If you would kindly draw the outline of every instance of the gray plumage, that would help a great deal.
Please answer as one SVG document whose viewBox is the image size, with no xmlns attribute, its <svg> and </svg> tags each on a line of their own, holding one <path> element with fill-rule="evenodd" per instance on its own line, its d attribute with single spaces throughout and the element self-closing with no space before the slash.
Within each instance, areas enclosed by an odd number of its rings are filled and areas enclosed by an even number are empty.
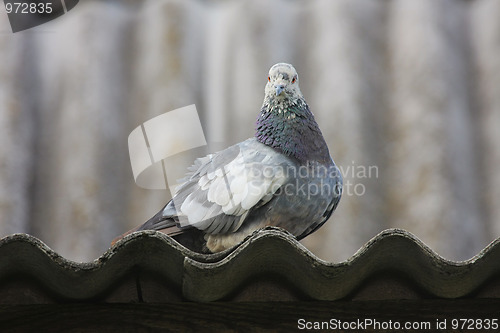
<svg viewBox="0 0 500 333">
<path fill-rule="evenodd" d="M 270 68 L 263 106 L 257 122 L 255 137 L 242 142 L 221 151 L 196 160 L 184 179 L 178 187 L 173 197 L 161 211 L 141 226 L 131 231 L 149 229 L 163 231 L 189 246 L 201 240 L 209 251 L 218 252 L 236 245 L 255 230 L 269 225 L 284 228 L 300 239 L 313 232 L 326 222 L 338 204 L 342 191 L 342 176 L 329 154 L 329 150 L 316 122 L 299 89 L 297 73 L 292 65 L 281 63 Z"/>
</svg>

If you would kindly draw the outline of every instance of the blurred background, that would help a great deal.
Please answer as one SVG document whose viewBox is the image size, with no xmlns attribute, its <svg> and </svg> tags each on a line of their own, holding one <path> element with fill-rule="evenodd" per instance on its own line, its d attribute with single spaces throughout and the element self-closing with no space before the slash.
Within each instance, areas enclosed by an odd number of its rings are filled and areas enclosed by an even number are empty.
<svg viewBox="0 0 500 333">
<path fill-rule="evenodd" d="M 277 62 L 291 62 L 299 72 L 302 90 L 323 131 L 333 157 L 343 171 L 346 185 L 344 195 L 336 212 L 325 226 L 302 242 L 314 253 L 326 261 L 342 261 L 354 254 L 364 243 L 384 229 L 394 227 L 407 229 L 445 258 L 462 261 L 471 257 L 500 235 L 500 34 L 500 0 L 417 0 L 212 1 L 192 0 L 109 1 L 85 0 L 64 16 L 36 28 L 13 34 L 4 11 L 0 13 L 0 236 L 23 232 L 36 236 L 61 255 L 75 261 L 92 261 L 108 249 L 111 239 L 148 219 L 168 201 L 167 191 L 142 189 L 134 183 L 126 138 L 134 128 L 153 117 L 190 104 L 196 104 L 207 141 L 224 142 L 226 147 L 253 135 L 255 120 L 261 108 L 268 69 Z"/>
</svg>

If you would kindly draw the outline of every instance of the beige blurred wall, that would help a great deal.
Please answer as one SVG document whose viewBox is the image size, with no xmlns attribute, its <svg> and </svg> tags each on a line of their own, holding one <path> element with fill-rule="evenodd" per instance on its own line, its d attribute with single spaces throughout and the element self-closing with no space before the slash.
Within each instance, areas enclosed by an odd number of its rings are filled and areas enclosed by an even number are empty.
<svg viewBox="0 0 500 333">
<path fill-rule="evenodd" d="M 143 122 L 165 112 L 196 103 L 208 141 L 231 144 L 253 135 L 255 119 L 260 109 L 268 68 L 276 62 L 291 62 L 300 73 L 302 90 L 319 122 L 335 160 L 345 173 L 346 190 L 338 209 L 325 226 L 302 242 L 323 260 L 338 261 L 346 259 L 374 235 L 387 228 L 396 227 L 409 230 L 445 258 L 459 260 L 470 258 L 500 234 L 500 174 L 497 170 L 500 160 L 500 1 L 431 0 L 253 1 L 150 0 L 141 2 L 85 0 L 63 17 L 36 28 L 12 34 L 5 14 L 0 15 L 0 236 L 21 232 L 32 233 L 69 260 L 91 261 L 108 249 L 110 239 L 152 216 L 168 200 L 168 192 L 141 189 L 134 183 L 128 154 L 127 139 L 131 131 Z"/>
</svg>

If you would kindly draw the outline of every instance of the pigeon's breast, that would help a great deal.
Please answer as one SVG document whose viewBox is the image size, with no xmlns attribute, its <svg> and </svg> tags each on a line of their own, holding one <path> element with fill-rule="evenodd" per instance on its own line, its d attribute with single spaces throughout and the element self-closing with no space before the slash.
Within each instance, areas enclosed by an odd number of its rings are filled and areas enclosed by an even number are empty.
<svg viewBox="0 0 500 333">
<path fill-rule="evenodd" d="M 297 236 L 308 234 L 308 230 L 314 230 L 326 221 L 335 207 L 339 200 L 342 192 L 342 177 L 336 165 L 332 161 L 328 165 L 324 165 L 317 162 L 308 162 L 307 164 L 298 166 L 293 170 L 287 170 L 288 174 L 288 180 L 281 188 L 268 212 L 271 219 L 274 220 L 272 224 L 285 229 Z"/>
</svg>

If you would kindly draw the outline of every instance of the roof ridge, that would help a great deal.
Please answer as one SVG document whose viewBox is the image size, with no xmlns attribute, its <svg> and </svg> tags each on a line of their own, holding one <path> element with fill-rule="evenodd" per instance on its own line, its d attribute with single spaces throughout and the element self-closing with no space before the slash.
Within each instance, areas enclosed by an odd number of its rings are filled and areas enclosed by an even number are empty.
<svg viewBox="0 0 500 333">
<path fill-rule="evenodd" d="M 444 259 L 412 234 L 402 229 L 389 229 L 381 232 L 369 241 L 351 257 L 343 262 L 331 263 L 323 261 L 309 251 L 290 234 L 278 228 L 270 227 L 253 234 L 238 246 L 220 253 L 207 255 L 196 253 L 185 248 L 166 235 L 152 231 L 141 231 L 127 236 L 93 262 L 79 263 L 63 258 L 38 239 L 27 234 L 16 234 L 0 239 L 0 282 L 13 275 L 21 275 L 34 280 L 57 299 L 84 300 L 99 300 L 132 271 L 153 273 L 186 299 L 194 301 L 212 301 L 226 299 L 240 290 L 251 279 L 267 275 L 278 276 L 307 298 L 319 300 L 335 300 L 347 297 L 357 290 L 369 279 L 383 272 L 393 272 L 399 274 L 432 296 L 442 298 L 455 298 L 469 295 L 500 273 L 500 268 L 497 264 L 500 259 L 499 239 L 494 241 L 475 256 L 467 260 L 458 262 Z"/>
</svg>

